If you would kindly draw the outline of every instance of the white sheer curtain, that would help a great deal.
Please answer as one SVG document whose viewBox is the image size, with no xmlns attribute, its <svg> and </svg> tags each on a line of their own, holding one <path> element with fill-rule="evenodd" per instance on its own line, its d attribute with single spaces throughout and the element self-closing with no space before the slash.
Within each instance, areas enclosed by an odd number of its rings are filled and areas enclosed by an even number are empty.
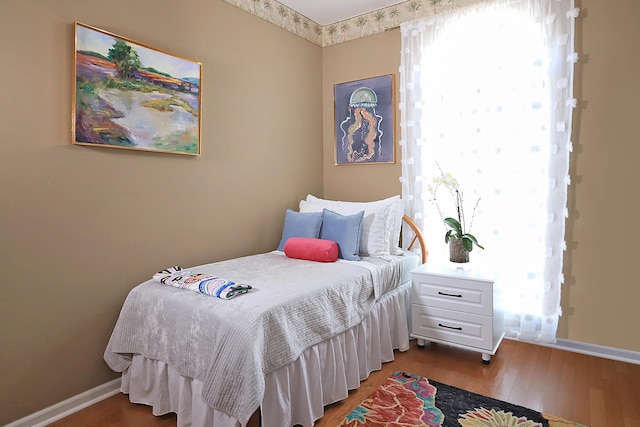
<svg viewBox="0 0 640 427">
<path fill-rule="evenodd" d="M 572 116 L 576 101 L 573 97 L 573 69 L 578 57 L 574 50 L 574 24 L 578 11 L 571 0 L 487 0 L 475 5 L 456 9 L 428 20 L 401 24 L 402 42 L 400 76 L 401 111 L 402 187 L 405 209 L 426 232 L 430 251 L 446 251 L 444 240 L 445 227 L 426 190 L 433 179 L 439 175 L 438 164 L 444 172 L 452 172 L 465 196 L 465 212 L 469 220 L 478 195 L 481 199 L 476 211 L 471 232 L 487 250 L 471 252 L 472 262 L 480 262 L 493 270 L 506 312 L 505 322 L 507 337 L 555 343 L 560 306 L 567 195 Z"/>
</svg>

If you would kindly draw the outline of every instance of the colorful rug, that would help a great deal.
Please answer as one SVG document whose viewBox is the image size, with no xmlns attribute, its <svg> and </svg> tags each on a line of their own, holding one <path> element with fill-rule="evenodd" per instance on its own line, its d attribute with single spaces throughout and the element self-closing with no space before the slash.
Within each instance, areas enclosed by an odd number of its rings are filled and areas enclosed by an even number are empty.
<svg viewBox="0 0 640 427">
<path fill-rule="evenodd" d="M 491 427 L 588 427 L 582 424 L 576 423 L 506 402 L 473 393 L 415 375 L 397 371 L 346 417 L 339 427 Z"/>
</svg>

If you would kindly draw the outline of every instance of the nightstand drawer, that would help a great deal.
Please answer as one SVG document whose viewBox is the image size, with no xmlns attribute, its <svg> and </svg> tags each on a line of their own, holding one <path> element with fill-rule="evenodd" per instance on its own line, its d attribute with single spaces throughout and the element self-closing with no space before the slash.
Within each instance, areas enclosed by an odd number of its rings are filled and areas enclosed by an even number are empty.
<svg viewBox="0 0 640 427">
<path fill-rule="evenodd" d="M 438 277 L 437 283 L 431 276 L 418 274 L 414 274 L 413 278 L 412 297 L 412 303 L 482 315 L 493 316 L 493 283 L 488 281 L 466 280 L 455 278 Z"/>
<path fill-rule="evenodd" d="M 422 337 L 428 340 L 430 338 L 460 344 L 491 351 L 493 347 L 492 326 L 492 318 L 485 316 L 465 313 L 443 309 L 412 304 L 412 335 Z"/>
</svg>

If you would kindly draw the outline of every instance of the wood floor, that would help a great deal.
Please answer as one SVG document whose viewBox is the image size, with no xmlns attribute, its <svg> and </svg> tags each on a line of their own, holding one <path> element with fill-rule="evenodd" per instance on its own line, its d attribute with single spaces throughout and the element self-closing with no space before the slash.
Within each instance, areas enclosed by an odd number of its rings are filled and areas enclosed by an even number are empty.
<svg viewBox="0 0 640 427">
<path fill-rule="evenodd" d="M 490 365 L 483 365 L 479 354 L 436 344 L 427 344 L 424 349 L 418 349 L 414 339 L 408 352 L 396 352 L 396 358 L 393 362 L 384 364 L 381 371 L 375 372 L 344 400 L 325 408 L 325 416 L 315 424 L 319 427 L 335 427 L 356 406 L 397 369 L 424 376 L 440 382 L 582 423 L 592 427 L 640 427 L 640 365 L 626 363 L 509 340 L 504 340 L 498 352 L 492 359 Z M 54 427 L 167 427 L 176 425 L 176 417 L 172 414 L 154 418 L 149 407 L 130 403 L 125 395 L 119 394 L 50 425 Z M 250 421 L 249 426 L 258 426 L 257 416 Z"/>
</svg>

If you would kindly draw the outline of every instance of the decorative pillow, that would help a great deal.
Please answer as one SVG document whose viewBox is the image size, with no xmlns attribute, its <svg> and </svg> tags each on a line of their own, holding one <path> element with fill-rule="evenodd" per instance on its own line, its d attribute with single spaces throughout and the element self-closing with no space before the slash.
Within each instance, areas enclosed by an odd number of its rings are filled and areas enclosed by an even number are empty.
<svg viewBox="0 0 640 427">
<path fill-rule="evenodd" d="M 351 215 L 364 209 L 364 215 L 362 232 L 359 251 L 360 254 L 385 258 L 390 258 L 390 254 L 396 252 L 392 248 L 397 248 L 400 230 L 402 222 L 402 216 L 398 208 L 402 202 L 399 196 L 395 196 L 382 200 L 370 202 L 348 202 L 320 199 L 309 194 L 306 199 L 301 201 L 299 206 L 301 212 L 314 212 L 321 211 L 326 208 L 342 215 Z"/>
<path fill-rule="evenodd" d="M 320 239 L 335 241 L 338 245 L 338 256 L 343 259 L 356 261 L 360 261 L 359 253 L 360 241 L 362 230 L 364 211 L 351 215 L 344 215 L 325 209 L 322 211 L 322 225 L 320 235 Z"/>
<path fill-rule="evenodd" d="M 291 237 L 286 242 L 284 246 L 284 251 L 287 257 L 322 262 L 335 262 L 338 257 L 339 249 L 338 244 L 334 241 L 314 238 L 296 237 Z"/>
<path fill-rule="evenodd" d="M 284 227 L 281 240 L 277 250 L 282 251 L 287 240 L 292 237 L 301 237 L 318 238 L 322 221 L 322 212 L 316 212 L 302 213 L 287 209 L 285 216 Z"/>
</svg>

